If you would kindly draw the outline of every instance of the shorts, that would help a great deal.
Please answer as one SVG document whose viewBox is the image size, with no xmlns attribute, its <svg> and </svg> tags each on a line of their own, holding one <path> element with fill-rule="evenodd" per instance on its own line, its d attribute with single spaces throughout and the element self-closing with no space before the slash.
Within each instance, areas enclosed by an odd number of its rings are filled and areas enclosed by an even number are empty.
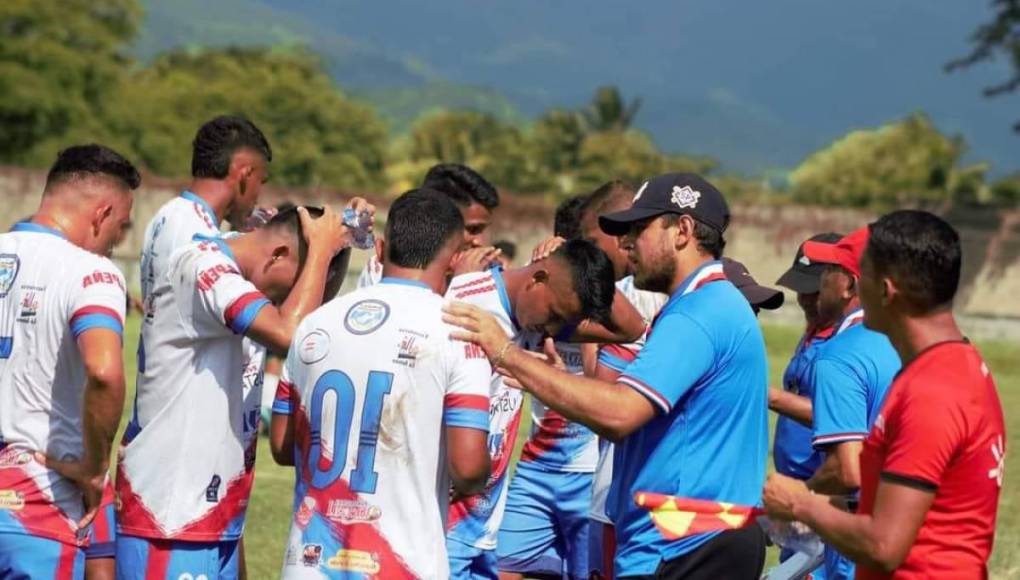
<svg viewBox="0 0 1020 580">
<path fill-rule="evenodd" d="M 157 580 L 167 578 L 204 578 L 208 580 L 232 580 L 237 578 L 239 573 L 239 559 L 238 540 L 215 542 L 198 542 L 142 538 L 122 534 L 117 537 L 116 548 L 116 575 L 118 580 L 138 579 L 143 580 Z"/>
<path fill-rule="evenodd" d="M 589 514 L 593 473 L 561 472 L 551 471 L 526 463 L 518 463 L 516 472 L 510 484 L 504 517 L 499 531 L 496 551 L 499 571 L 562 576 L 566 578 L 588 578 Z"/>
<path fill-rule="evenodd" d="M 497 562 L 495 550 L 487 550 L 468 545 L 456 540 L 447 539 L 447 548 L 450 567 L 450 580 L 498 580 Z"/>
<path fill-rule="evenodd" d="M 613 525 L 594 519 L 589 519 L 589 578 L 603 580 L 611 580 L 614 575 L 614 569 L 613 562 L 616 550 L 615 529 Z"/>
<path fill-rule="evenodd" d="M 846 557 L 828 545 L 826 545 L 824 555 L 824 577 L 828 580 L 852 580 L 855 576 L 855 564 Z"/>
<path fill-rule="evenodd" d="M 678 579 L 691 580 L 759 580 L 765 563 L 766 535 L 759 525 L 751 525 L 744 528 L 722 532 L 691 552 L 660 563 L 655 573 L 649 576 L 632 576 L 628 578 L 641 579 L 668 580 Z"/>
<path fill-rule="evenodd" d="M 89 530 L 89 545 L 84 549 L 85 559 L 114 558 L 116 549 L 116 515 L 114 503 L 108 503 L 101 506 Z"/>
<path fill-rule="evenodd" d="M 83 579 L 85 571 L 85 560 L 83 550 L 77 546 L 51 539 L 16 533 L 0 532 L 0 578 L 7 580 L 33 580 L 38 578 Z"/>
</svg>

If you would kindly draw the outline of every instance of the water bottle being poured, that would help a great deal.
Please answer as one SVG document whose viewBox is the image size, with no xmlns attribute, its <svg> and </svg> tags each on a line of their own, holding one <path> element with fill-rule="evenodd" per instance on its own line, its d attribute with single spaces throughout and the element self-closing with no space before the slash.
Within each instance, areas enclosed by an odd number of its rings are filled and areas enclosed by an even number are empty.
<svg viewBox="0 0 1020 580">
<path fill-rule="evenodd" d="M 363 210 L 359 212 L 350 207 L 343 210 L 342 219 L 344 225 L 351 229 L 352 237 L 352 246 L 359 249 L 370 249 L 374 247 L 375 238 L 373 234 L 369 229 L 372 225 L 372 216 L 369 211 Z"/>
</svg>

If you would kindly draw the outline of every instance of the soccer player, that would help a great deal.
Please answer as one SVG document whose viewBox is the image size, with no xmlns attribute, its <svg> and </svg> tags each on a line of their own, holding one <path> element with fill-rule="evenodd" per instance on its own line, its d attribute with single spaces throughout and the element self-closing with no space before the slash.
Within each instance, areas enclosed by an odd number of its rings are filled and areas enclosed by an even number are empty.
<svg viewBox="0 0 1020 580">
<path fill-rule="evenodd" d="M 859 300 L 860 260 L 867 242 L 867 228 L 861 228 L 835 243 L 807 242 L 804 246 L 805 256 L 813 262 L 827 264 L 821 278 L 818 302 L 819 317 L 836 320 L 833 333 L 818 353 L 809 378 L 814 395 L 812 403 L 812 445 L 826 456 L 821 465 L 807 482 L 807 486 L 818 493 L 852 496 L 860 486 L 860 455 L 863 441 L 877 415 L 888 388 L 900 367 L 900 361 L 888 338 L 862 325 L 864 314 Z M 825 553 L 825 577 L 830 580 L 854 578 L 853 563 L 827 545 Z"/>
<path fill-rule="evenodd" d="M 985 578 L 994 536 L 998 501 L 1003 479 L 1006 435 L 1001 404 L 990 371 L 975 348 L 963 336 L 951 311 L 961 272 L 961 247 L 958 233 L 941 218 L 922 211 L 896 211 L 869 225 L 869 238 L 861 266 L 860 293 L 865 314 L 864 325 L 888 336 L 903 362 L 904 368 L 897 376 L 864 445 L 861 457 L 861 497 L 857 514 L 834 508 L 824 495 L 812 495 L 802 483 L 778 474 L 771 476 L 764 490 L 764 504 L 772 517 L 804 521 L 832 545 L 858 563 L 857 578 Z"/>
<path fill-rule="evenodd" d="M 493 317 L 470 305 L 448 305 L 446 319 L 465 329 L 455 336 L 480 344 L 496 368 L 513 376 L 527 391 L 569 419 L 584 423 L 601 435 L 617 442 L 608 510 L 617 530 L 616 577 L 757 578 L 764 563 L 765 539 L 760 527 L 695 534 L 673 540 L 659 533 L 649 513 L 635 505 L 635 492 L 648 491 L 749 505 L 758 504 L 761 488 L 753 483 L 764 480 L 767 448 L 766 357 L 762 334 L 748 302 L 724 275 L 720 261 L 729 212 L 721 193 L 705 180 L 693 174 L 667 174 L 648 181 L 639 190 L 630 209 L 600 217 L 600 226 L 610 234 L 622 236 L 635 270 L 635 283 L 639 288 L 672 294 L 655 320 L 644 348 L 614 384 L 565 373 L 515 347 Z"/>
<path fill-rule="evenodd" d="M 275 215 L 265 227 L 228 239 L 210 237 L 175 251 L 147 309 L 141 332 L 145 345 L 145 366 L 139 369 L 134 412 L 123 437 L 116 489 L 121 505 L 116 554 L 118 578 L 132 578 L 188 575 L 227 578 L 238 575 L 238 545 L 253 477 L 255 439 L 246 437 L 242 378 L 245 336 L 277 352 L 286 352 L 299 321 L 322 302 L 325 285 L 343 256 L 336 256 L 350 241 L 339 215 L 327 209 L 315 219 L 305 207 Z"/>
<path fill-rule="evenodd" d="M 525 267 L 504 271 L 498 268 L 457 276 L 451 281 L 447 296 L 449 300 L 473 304 L 497 317 L 503 331 L 519 340 L 536 344 L 545 336 L 583 342 L 595 335 L 607 335 L 609 340 L 622 341 L 631 340 L 642 331 L 642 322 L 631 306 L 615 301 L 612 280 L 612 266 L 603 252 L 588 241 L 571 240 L 565 242 L 547 258 L 535 261 Z M 499 375 L 493 375 L 490 391 L 489 449 L 492 462 L 492 473 L 483 494 L 460 499 L 451 505 L 448 526 L 448 547 L 452 578 L 495 578 L 497 574 L 497 533 L 501 524 L 508 491 L 508 468 L 518 429 L 523 392 L 505 384 Z M 598 325 L 596 321 L 605 321 L 605 327 Z"/>
<path fill-rule="evenodd" d="M 27 220 L 16 224 L 10 233 L 0 234 L 0 578 L 82 578 L 85 571 L 83 546 L 88 542 L 89 527 L 101 505 L 108 474 L 111 444 L 119 423 L 124 401 L 122 334 L 126 299 L 124 277 L 107 257 L 129 228 L 133 191 L 140 183 L 139 173 L 124 157 L 101 145 L 73 146 L 61 152 L 49 171 L 39 210 Z"/>
<path fill-rule="evenodd" d="M 483 488 L 490 467 L 487 445 L 490 366 L 478 347 L 449 338 L 452 328 L 442 322 L 443 297 L 450 261 L 462 245 L 464 221 L 457 207 L 442 193 L 425 188 L 405 193 L 391 205 L 387 222 L 383 276 L 378 284 L 344 295 L 310 314 L 299 327 L 287 360 L 281 390 L 289 396 L 278 400 L 276 417 L 283 418 L 298 463 L 295 506 L 282 573 L 283 578 L 315 578 L 350 575 L 386 578 L 448 578 L 444 522 L 449 501 L 447 474 L 457 494 L 477 493 Z"/>
<path fill-rule="evenodd" d="M 461 211 L 465 224 L 463 249 L 478 248 L 488 245 L 488 231 L 492 218 L 492 213 L 499 204 L 499 198 L 497 190 L 479 174 L 472 169 L 462 164 L 444 163 L 431 167 L 423 181 L 422 186 L 448 195 Z M 378 283 L 382 275 L 382 240 L 378 239 L 376 253 L 368 261 L 360 274 L 357 286 L 361 288 Z"/>
</svg>

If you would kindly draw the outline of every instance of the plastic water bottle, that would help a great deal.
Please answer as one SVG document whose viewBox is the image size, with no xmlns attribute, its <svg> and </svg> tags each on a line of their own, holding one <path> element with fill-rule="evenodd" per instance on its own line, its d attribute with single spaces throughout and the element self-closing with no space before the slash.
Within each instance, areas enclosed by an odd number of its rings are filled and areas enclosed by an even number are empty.
<svg viewBox="0 0 1020 580">
<path fill-rule="evenodd" d="M 758 516 L 757 521 L 774 543 L 784 548 L 797 552 L 802 552 L 809 555 L 820 554 L 824 547 L 820 537 L 806 525 L 796 521 L 786 522 L 774 521 L 764 516 Z"/>
<path fill-rule="evenodd" d="M 369 229 L 372 225 L 372 216 L 369 211 L 364 210 L 358 212 L 351 208 L 344 208 L 342 217 L 344 225 L 351 229 L 352 235 L 352 246 L 359 249 L 369 249 L 374 247 L 375 240 L 374 236 Z"/>
</svg>

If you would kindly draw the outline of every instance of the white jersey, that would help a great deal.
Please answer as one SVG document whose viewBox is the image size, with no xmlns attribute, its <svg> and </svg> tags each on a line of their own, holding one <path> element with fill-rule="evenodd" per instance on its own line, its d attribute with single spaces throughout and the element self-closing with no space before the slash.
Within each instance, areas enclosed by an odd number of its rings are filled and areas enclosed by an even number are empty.
<svg viewBox="0 0 1020 580">
<path fill-rule="evenodd" d="M 255 438 L 245 435 L 243 371 L 245 357 L 242 336 L 269 300 L 242 276 L 228 245 L 218 237 L 180 248 L 171 257 L 166 275 L 155 289 L 140 332 L 145 345 L 145 364 L 139 368 L 134 415 L 125 432 L 118 469 L 117 490 L 122 507 L 119 513 L 119 531 L 128 535 L 194 541 L 219 541 L 240 538 L 253 477 Z"/>
<path fill-rule="evenodd" d="M 510 462 L 517 436 L 523 399 L 522 391 L 504 385 L 501 375 L 493 372 L 490 385 L 489 426 L 489 447 L 491 462 L 491 473 L 483 494 L 463 499 L 451 505 L 448 526 L 448 538 L 467 545 L 489 550 L 494 549 L 507 498 Z M 474 304 L 494 315 L 506 333 L 516 340 L 520 340 L 520 329 L 513 314 L 511 304 L 504 283 L 501 268 L 494 268 L 484 272 L 468 273 L 453 278 L 446 296 L 448 300 Z"/>
<path fill-rule="evenodd" d="M 40 450 L 57 459 L 79 458 L 83 455 L 82 412 L 86 373 L 76 340 L 90 329 L 107 329 L 122 334 L 126 300 L 123 275 L 111 261 L 71 244 L 58 232 L 30 222 L 16 224 L 11 232 L 0 234 L 0 532 L 25 534 L 82 545 L 86 534 L 76 526 L 83 514 L 82 495 L 73 483 L 35 461 L 31 451 Z"/>
<path fill-rule="evenodd" d="M 366 263 L 359 276 L 357 283 L 357 288 L 364 288 L 373 286 L 379 283 L 382 277 L 382 271 L 383 267 L 374 253 Z"/>
<path fill-rule="evenodd" d="M 613 524 L 606 513 L 606 502 L 612 480 L 614 447 L 611 442 L 603 439 L 599 441 L 599 455 L 593 483 L 592 501 L 589 517 L 600 522 Z M 633 275 L 617 281 L 616 287 L 631 303 L 636 308 L 643 318 L 647 328 L 669 298 L 666 294 L 645 291 L 635 288 Z M 617 372 L 622 372 L 637 356 L 646 341 L 643 335 L 637 342 L 625 345 L 607 345 L 600 350 L 599 364 Z"/>
<path fill-rule="evenodd" d="M 448 338 L 455 328 L 442 322 L 443 298 L 419 282 L 385 277 L 378 284 L 335 299 L 309 315 L 298 328 L 281 380 L 274 412 L 293 415 L 297 479 L 295 505 L 282 574 L 284 578 L 365 577 L 392 578 L 449 578 L 444 522 L 449 499 L 444 425 L 487 430 L 490 365 L 480 347 Z"/>
</svg>

